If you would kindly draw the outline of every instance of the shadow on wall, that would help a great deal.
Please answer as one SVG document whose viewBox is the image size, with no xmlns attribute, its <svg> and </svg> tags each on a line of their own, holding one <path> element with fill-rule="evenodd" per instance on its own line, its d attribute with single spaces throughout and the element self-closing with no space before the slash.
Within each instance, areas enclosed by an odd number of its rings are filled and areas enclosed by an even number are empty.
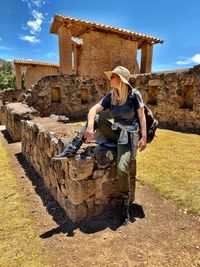
<svg viewBox="0 0 200 267">
<path fill-rule="evenodd" d="M 54 199 L 50 192 L 46 187 L 42 180 L 30 164 L 27 162 L 22 153 L 18 153 L 16 156 L 18 161 L 25 171 L 26 175 L 32 183 L 34 187 L 35 191 L 40 197 L 49 214 L 53 217 L 53 219 L 59 226 L 50 230 L 40 235 L 41 238 L 48 238 L 56 234 L 62 233 L 68 236 L 74 236 L 74 229 L 80 229 L 84 233 L 89 234 L 104 230 L 108 227 L 113 231 L 117 230 L 117 228 L 121 226 L 119 215 L 119 208 L 110 210 L 103 213 L 97 216 L 91 217 L 88 218 L 76 223 L 74 223 L 66 216 L 65 212 Z M 139 218 L 144 218 L 145 216 L 142 206 L 137 204 L 133 204 L 130 208 L 131 221 L 134 222 L 136 217 Z"/>
<path fill-rule="evenodd" d="M 12 138 L 9 134 L 7 130 L 6 129 L 1 131 L 4 137 L 8 143 L 9 144 L 14 143 Z"/>
</svg>

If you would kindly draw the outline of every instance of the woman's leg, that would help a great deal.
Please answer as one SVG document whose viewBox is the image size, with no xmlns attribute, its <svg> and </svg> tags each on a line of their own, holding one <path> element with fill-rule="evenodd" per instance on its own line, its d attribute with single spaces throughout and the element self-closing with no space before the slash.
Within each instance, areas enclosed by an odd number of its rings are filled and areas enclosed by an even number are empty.
<svg viewBox="0 0 200 267">
<path fill-rule="evenodd" d="M 55 158 L 70 157 L 75 155 L 75 154 L 81 146 L 82 144 L 85 140 L 84 135 L 85 137 L 85 130 L 86 132 L 88 121 L 81 129 L 79 133 L 67 144 L 62 153 L 59 154 L 54 157 Z M 100 114 L 96 114 L 95 120 L 94 123 L 94 130 L 98 129 L 105 137 L 109 139 L 113 142 L 117 142 L 117 138 L 118 136 L 117 131 L 112 130 L 111 127 L 112 123 L 104 117 L 99 115 Z"/>
<path fill-rule="evenodd" d="M 117 171 L 119 178 L 121 192 L 128 192 L 130 188 L 130 179 L 134 179 L 136 175 L 136 158 L 138 147 L 139 137 L 139 133 L 133 133 L 131 138 L 130 133 L 129 136 L 128 144 L 124 145 L 118 145 L 118 149 L 117 166 Z"/>
<path fill-rule="evenodd" d="M 117 173 L 118 175 L 120 188 L 121 192 L 126 193 L 128 192 L 130 188 L 129 171 L 129 167 L 131 160 L 131 146 L 130 137 L 129 140 L 128 144 L 124 145 L 120 145 L 118 144 L 117 163 Z"/>
<path fill-rule="evenodd" d="M 117 142 L 117 141 L 119 133 L 118 131 L 112 130 L 111 125 L 112 127 L 112 123 L 104 117 L 98 114 L 97 113 L 95 118 L 94 125 L 94 130 L 98 129 L 102 135 L 109 139 L 110 141 L 118 143 Z"/>
<path fill-rule="evenodd" d="M 129 134 L 129 140 L 127 145 L 118 145 L 118 149 L 117 168 L 117 173 L 118 175 L 120 188 L 122 196 L 123 203 L 122 204 L 122 220 L 124 224 L 126 224 L 130 221 L 129 210 L 129 205 L 131 201 L 131 192 L 133 196 L 134 199 L 135 189 L 135 181 L 136 167 L 135 162 L 136 164 L 135 156 L 136 158 L 137 147 L 139 139 L 139 137 L 136 133 L 133 140 L 133 146 L 132 148 L 130 136 Z"/>
</svg>

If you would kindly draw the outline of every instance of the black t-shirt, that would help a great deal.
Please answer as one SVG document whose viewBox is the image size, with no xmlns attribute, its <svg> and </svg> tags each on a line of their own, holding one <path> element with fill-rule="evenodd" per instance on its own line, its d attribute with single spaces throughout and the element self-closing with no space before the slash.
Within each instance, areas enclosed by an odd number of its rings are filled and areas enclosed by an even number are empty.
<svg viewBox="0 0 200 267">
<path fill-rule="evenodd" d="M 133 105 L 130 98 L 130 94 L 128 94 L 126 102 L 122 105 L 112 105 L 111 102 L 111 97 L 112 91 L 110 92 L 106 95 L 103 98 L 99 103 L 103 108 L 105 110 L 109 109 L 114 118 L 114 122 L 118 122 L 124 125 L 131 125 L 133 122 L 138 120 L 137 115 L 137 109 L 142 108 L 144 107 L 144 103 L 141 95 L 139 91 L 137 90 L 135 93 L 136 100 L 135 102 L 137 106 L 135 108 Z"/>
</svg>

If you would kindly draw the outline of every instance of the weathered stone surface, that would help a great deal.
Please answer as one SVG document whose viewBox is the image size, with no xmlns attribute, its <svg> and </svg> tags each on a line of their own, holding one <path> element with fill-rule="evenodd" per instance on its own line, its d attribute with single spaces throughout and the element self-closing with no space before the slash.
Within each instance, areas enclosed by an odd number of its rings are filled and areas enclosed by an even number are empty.
<svg viewBox="0 0 200 267">
<path fill-rule="evenodd" d="M 159 121 L 161 126 L 168 127 L 179 130 L 192 130 L 200 132 L 200 86 L 200 77 L 199 68 L 196 66 L 190 69 L 187 69 L 145 74 L 133 75 L 130 81 L 130 83 L 139 89 L 143 97 L 144 102 L 151 108 L 155 116 Z"/>
<path fill-rule="evenodd" d="M 53 116 L 55 120 L 63 119 L 57 115 L 64 115 L 68 117 L 81 117 L 86 116 L 89 108 L 97 101 L 99 101 L 108 90 L 107 83 L 106 79 L 101 77 L 93 77 L 73 75 L 55 75 L 51 76 L 45 77 L 36 83 L 32 88 L 32 98 L 28 100 L 28 103 L 40 112 L 41 116 L 48 116 L 52 114 L 55 114 L 59 117 Z M 54 88 L 58 88 L 60 91 L 60 98 L 58 102 L 53 102 L 52 97 L 52 92 Z M 86 96 L 83 96 L 83 92 L 87 91 Z"/>
<path fill-rule="evenodd" d="M 74 180 L 75 180 L 79 181 L 91 176 L 92 176 L 94 167 L 94 160 L 89 160 L 85 159 L 87 160 L 71 160 L 69 161 L 68 170 L 69 177 Z M 77 171 L 78 168 L 78 173 Z"/>
<path fill-rule="evenodd" d="M 5 125 L 6 123 L 6 115 L 5 104 L 4 106 L 1 102 L 0 109 L 0 125 Z"/>
<path fill-rule="evenodd" d="M 161 126 L 169 126 L 178 129 L 190 130 L 194 129 L 198 130 L 200 126 L 199 122 L 200 118 L 200 92 L 199 88 L 200 84 L 200 76 L 198 68 L 194 66 L 194 68 L 184 70 L 144 74 L 132 75 L 130 82 L 135 87 L 139 89 L 145 102 L 152 110 L 156 117 L 159 121 Z M 46 116 L 52 113 L 57 114 L 64 114 L 68 117 L 77 117 L 86 116 L 89 108 L 100 100 L 110 89 L 107 80 L 101 77 L 95 77 L 72 75 L 57 75 L 53 76 L 49 76 L 42 79 L 32 87 L 32 97 L 28 104 L 33 105 L 36 109 L 40 111 L 42 116 Z M 52 102 L 52 88 L 56 88 L 54 87 L 60 88 L 60 100 L 57 104 Z M 192 117 L 187 117 L 187 114 L 192 112 Z M 96 46 L 93 46 L 92 51 L 96 49 Z M 83 98 L 82 89 L 85 93 Z M 90 67 L 93 64 L 91 60 Z M 88 93 L 85 95 L 86 90 Z"/>
<path fill-rule="evenodd" d="M 37 116 L 38 114 L 38 112 L 33 108 L 28 107 L 26 104 L 18 103 L 8 103 L 10 104 L 6 104 L 4 111 L 6 113 L 5 116 L 5 120 L 6 128 L 12 138 L 14 142 L 21 141 L 21 120 L 32 120 L 33 118 L 33 116 Z"/>
<path fill-rule="evenodd" d="M 32 121 L 22 121 L 22 152 L 27 159 L 43 179 L 46 185 L 52 193 L 54 197 L 64 209 L 71 220 L 76 221 L 83 219 L 87 216 L 99 214 L 99 213 L 116 205 L 115 199 L 120 198 L 119 183 L 116 174 L 116 151 L 97 149 L 99 146 L 84 144 L 78 153 L 80 153 L 80 157 L 56 159 L 53 159 L 53 155 L 56 155 L 64 146 L 61 132 L 65 133 L 65 138 L 70 139 L 81 126 L 69 124 L 70 125 L 63 124 L 49 118 L 38 118 L 33 119 Z M 89 158 L 81 155 L 85 153 L 88 148 L 91 153 Z M 55 139 L 55 138 L 59 141 L 55 143 L 51 141 Z M 48 152 L 52 150 L 52 154 Z"/>
<path fill-rule="evenodd" d="M 7 102 L 17 102 L 21 101 L 21 95 L 23 91 L 21 90 L 16 90 L 12 89 L 14 90 L 9 90 L 1 91 L 0 94 L 0 99 L 4 105 Z"/>
<path fill-rule="evenodd" d="M 156 80 L 150 80 L 148 83 L 149 86 L 162 86 L 163 85 L 163 81 L 158 79 L 154 79 Z"/>
</svg>

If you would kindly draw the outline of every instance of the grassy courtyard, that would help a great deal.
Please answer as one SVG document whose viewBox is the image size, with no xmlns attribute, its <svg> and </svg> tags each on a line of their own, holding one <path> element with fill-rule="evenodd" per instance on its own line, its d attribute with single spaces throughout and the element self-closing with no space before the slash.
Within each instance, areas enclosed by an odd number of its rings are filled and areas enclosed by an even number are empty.
<svg viewBox="0 0 200 267">
<path fill-rule="evenodd" d="M 143 183 L 148 185 L 157 190 L 166 198 L 169 198 L 175 200 L 177 204 L 188 210 L 189 212 L 193 212 L 200 215 L 200 136 L 196 134 L 183 133 L 162 129 L 158 129 L 157 135 L 151 144 L 147 146 L 146 150 L 142 152 L 138 152 L 138 180 Z"/>
<path fill-rule="evenodd" d="M 14 173 L 11 169 L 8 157 L 4 148 L 0 144 L 0 208 L 1 206 L 0 219 L 1 223 L 0 228 L 0 266 L 4 267 L 11 266 L 48 266 L 46 253 L 44 250 L 43 245 L 41 240 L 36 233 L 34 229 L 34 225 L 28 214 L 27 207 L 23 200 L 21 195 L 18 190 L 17 185 L 16 177 Z"/>
</svg>

